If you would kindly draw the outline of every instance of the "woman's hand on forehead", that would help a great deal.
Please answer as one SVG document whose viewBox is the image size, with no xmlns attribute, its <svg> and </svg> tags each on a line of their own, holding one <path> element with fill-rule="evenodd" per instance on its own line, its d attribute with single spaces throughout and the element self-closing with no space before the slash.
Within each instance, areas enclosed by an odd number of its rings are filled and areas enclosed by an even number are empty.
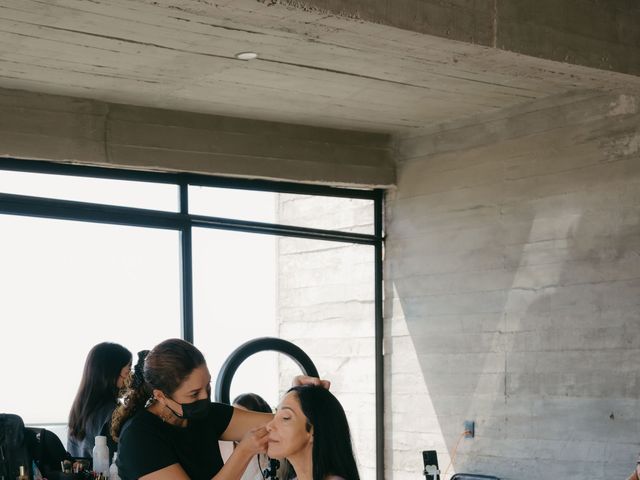
<svg viewBox="0 0 640 480">
<path fill-rule="evenodd" d="M 292 382 L 292 386 L 298 386 L 307 385 L 320 386 L 326 389 L 330 389 L 331 384 L 329 380 L 323 379 L 318 378 L 305 375 L 299 375 L 294 377 Z"/>
</svg>

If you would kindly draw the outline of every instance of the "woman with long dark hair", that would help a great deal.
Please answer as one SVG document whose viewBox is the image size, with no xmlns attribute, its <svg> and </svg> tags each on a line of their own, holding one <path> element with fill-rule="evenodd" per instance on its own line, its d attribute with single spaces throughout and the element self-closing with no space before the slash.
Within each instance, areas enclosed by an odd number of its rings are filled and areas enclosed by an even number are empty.
<svg viewBox="0 0 640 480">
<path fill-rule="evenodd" d="M 273 418 L 273 414 L 253 412 L 210 401 L 211 377 L 203 355 L 195 346 L 181 339 L 170 339 L 159 344 L 149 352 L 145 351 L 139 353 L 129 387 L 125 393 L 123 402 L 114 413 L 112 423 L 112 436 L 119 439 L 118 461 L 119 475 L 124 480 L 239 480 L 253 456 L 266 450 L 267 432 L 264 425 Z M 224 465 L 217 440 L 237 441 L 237 446 Z M 321 380 L 304 377 L 296 381 L 321 384 Z"/>
<path fill-rule="evenodd" d="M 106 435 L 110 452 L 114 452 L 118 447 L 109 435 L 111 416 L 117 404 L 118 392 L 124 387 L 125 381 L 130 373 L 132 358 L 131 352 L 120 344 L 104 342 L 94 346 L 89 352 L 86 359 L 80 384 L 71 408 L 68 421 L 68 429 L 67 450 L 73 457 L 91 457 L 96 435 Z"/>
<path fill-rule="evenodd" d="M 290 389 L 283 398 L 274 419 L 267 424 L 268 438 L 268 455 L 273 458 L 286 458 L 294 467 L 298 480 L 359 480 L 359 475 L 353 451 L 349 426 L 344 410 L 336 397 L 326 389 L 313 386 L 297 386 Z"/>
</svg>

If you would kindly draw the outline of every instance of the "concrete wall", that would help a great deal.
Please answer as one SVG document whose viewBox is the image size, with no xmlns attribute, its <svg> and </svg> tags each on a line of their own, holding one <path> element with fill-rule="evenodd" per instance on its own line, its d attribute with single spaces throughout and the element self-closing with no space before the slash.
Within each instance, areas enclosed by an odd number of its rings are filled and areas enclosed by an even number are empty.
<svg viewBox="0 0 640 480">
<path fill-rule="evenodd" d="M 161 171 L 184 171 L 196 173 L 340 185 L 381 186 L 393 184 L 395 180 L 395 168 L 389 152 L 389 139 L 387 135 L 184 112 L 132 106 L 64 96 L 51 95 L 0 88 L 0 157 L 10 157 Z"/>
<path fill-rule="evenodd" d="M 387 477 L 396 480 L 420 478 L 422 450 L 437 449 L 443 470 L 458 445 L 454 470 L 496 475 L 509 480 L 604 478 L 627 478 L 640 448 L 640 194 L 640 97 L 588 93 L 552 98 L 495 115 L 432 128 L 398 142 L 399 165 L 397 189 L 387 199 L 385 279 L 386 301 L 386 361 Z M 476 421 L 476 438 L 459 440 L 464 419 Z"/>
</svg>

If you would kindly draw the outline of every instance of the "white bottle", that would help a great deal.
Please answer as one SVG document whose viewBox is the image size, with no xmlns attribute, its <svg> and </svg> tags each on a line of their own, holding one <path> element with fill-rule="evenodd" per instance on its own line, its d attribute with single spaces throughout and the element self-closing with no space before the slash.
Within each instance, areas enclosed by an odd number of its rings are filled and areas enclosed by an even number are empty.
<svg viewBox="0 0 640 480">
<path fill-rule="evenodd" d="M 111 465 L 109 469 L 109 480 L 120 480 L 120 478 L 118 474 L 118 468 L 116 463 L 117 457 L 117 452 L 115 452 L 113 456 L 113 459 Z"/>
<path fill-rule="evenodd" d="M 105 476 L 108 476 L 109 472 L 109 451 L 106 442 L 106 436 L 95 436 L 95 445 L 93 449 L 93 471 L 97 473 L 101 473 Z"/>
</svg>

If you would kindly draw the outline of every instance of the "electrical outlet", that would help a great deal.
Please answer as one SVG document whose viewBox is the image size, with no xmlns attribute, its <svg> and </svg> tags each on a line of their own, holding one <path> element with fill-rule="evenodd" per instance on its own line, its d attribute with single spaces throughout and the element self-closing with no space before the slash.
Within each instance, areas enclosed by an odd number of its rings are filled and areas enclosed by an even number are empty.
<svg viewBox="0 0 640 480">
<path fill-rule="evenodd" d="M 475 434 L 475 422 L 473 421 L 464 421 L 464 437 L 467 438 L 474 438 Z"/>
</svg>

